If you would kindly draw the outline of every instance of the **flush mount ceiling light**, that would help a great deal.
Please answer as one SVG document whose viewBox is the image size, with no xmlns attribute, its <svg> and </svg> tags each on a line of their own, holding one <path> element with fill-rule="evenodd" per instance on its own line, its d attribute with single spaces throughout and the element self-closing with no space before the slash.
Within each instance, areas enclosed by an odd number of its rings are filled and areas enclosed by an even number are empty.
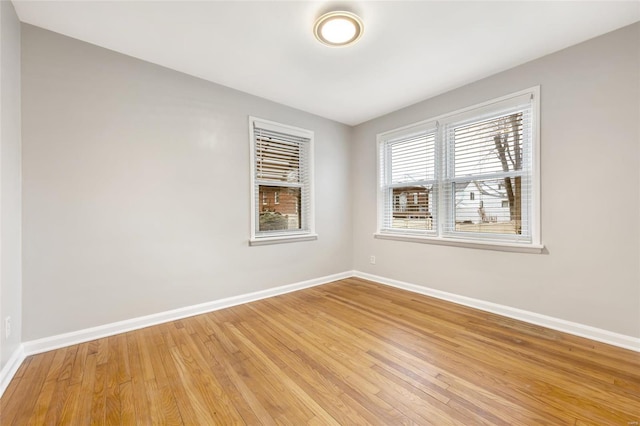
<svg viewBox="0 0 640 426">
<path fill-rule="evenodd" d="M 320 42 L 328 46 L 335 47 L 343 47 L 353 44 L 359 40 L 362 35 L 364 30 L 362 21 L 358 16 L 352 13 L 344 11 L 333 11 L 320 16 L 316 21 L 314 27 L 314 35 Z"/>
</svg>

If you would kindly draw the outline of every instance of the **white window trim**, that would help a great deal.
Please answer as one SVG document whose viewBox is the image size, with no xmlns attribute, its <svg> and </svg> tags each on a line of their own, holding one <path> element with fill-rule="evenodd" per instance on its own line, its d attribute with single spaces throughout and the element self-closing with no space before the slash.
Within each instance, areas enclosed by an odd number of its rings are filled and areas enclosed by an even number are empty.
<svg viewBox="0 0 640 426">
<path fill-rule="evenodd" d="M 249 116 L 250 165 L 250 232 L 249 245 L 254 246 L 285 243 L 291 242 L 316 240 L 318 236 L 315 231 L 314 175 L 314 132 L 310 130 L 304 129 L 267 120 L 251 116 Z M 309 139 L 309 162 L 308 166 L 309 176 L 309 210 L 307 218 L 309 229 L 308 231 L 290 231 L 274 233 L 267 235 L 257 235 L 256 230 L 257 216 L 256 218 L 257 209 L 255 191 L 255 165 L 256 161 L 255 150 L 254 127 L 256 123 L 261 128 L 302 137 Z"/>
<path fill-rule="evenodd" d="M 459 239 L 416 235 L 407 233 L 403 235 L 399 233 L 378 233 L 374 233 L 374 238 L 378 239 L 410 242 L 439 245 L 459 247 L 479 249 L 499 251 L 527 253 L 538 254 L 544 252 L 544 245 L 538 244 L 517 244 L 513 243 L 490 241 Z"/>
<path fill-rule="evenodd" d="M 544 249 L 542 242 L 541 226 L 540 162 L 540 85 L 529 88 L 481 103 L 378 134 L 377 139 L 377 153 L 378 157 L 376 186 L 377 200 L 377 230 L 374 234 L 374 238 L 392 240 L 481 249 L 527 253 L 542 253 Z M 437 122 L 439 133 L 443 127 L 439 124 L 454 120 L 458 121 L 493 109 L 496 105 L 511 101 L 515 102 L 525 96 L 530 96 L 532 100 L 532 113 L 533 117 L 532 136 L 532 187 L 530 224 L 531 228 L 531 243 L 502 242 L 493 240 L 467 239 L 449 236 L 443 237 L 442 224 L 444 220 L 442 203 L 438 199 L 437 235 L 417 234 L 401 230 L 395 231 L 383 230 L 384 196 L 381 183 L 383 177 L 381 164 L 384 160 L 380 158 L 381 146 L 385 141 L 402 134 L 409 130 L 427 128 Z M 440 156 L 442 147 L 437 142 L 436 147 L 436 156 Z M 436 161 L 436 167 L 442 167 L 443 161 Z M 441 177 L 441 171 L 436 170 L 436 174 Z"/>
</svg>

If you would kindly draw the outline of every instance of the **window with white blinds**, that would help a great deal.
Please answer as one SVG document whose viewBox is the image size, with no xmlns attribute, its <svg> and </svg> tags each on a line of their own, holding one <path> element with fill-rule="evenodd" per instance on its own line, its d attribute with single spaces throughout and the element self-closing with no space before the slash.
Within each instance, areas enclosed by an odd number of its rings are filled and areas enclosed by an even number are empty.
<svg viewBox="0 0 640 426">
<path fill-rule="evenodd" d="M 313 234 L 312 189 L 312 154 L 313 132 L 310 131 L 250 117 L 252 166 L 252 215 L 251 242 L 262 241 L 295 239 Z"/>
<path fill-rule="evenodd" d="M 410 234 L 427 239 L 489 242 L 493 244 L 524 245 L 538 246 L 540 242 L 539 216 L 537 119 L 539 88 L 534 88 L 397 130 L 378 135 L 380 166 L 379 215 L 379 232 L 380 236 Z"/>
<path fill-rule="evenodd" d="M 408 131 L 390 136 L 381 147 L 384 151 L 381 156 L 383 173 L 381 173 L 384 198 L 382 216 L 382 230 L 409 233 L 434 233 L 435 228 L 434 224 L 435 198 L 434 190 L 436 183 L 436 163 L 435 148 L 436 136 L 435 127 L 426 125 L 413 128 Z"/>
</svg>

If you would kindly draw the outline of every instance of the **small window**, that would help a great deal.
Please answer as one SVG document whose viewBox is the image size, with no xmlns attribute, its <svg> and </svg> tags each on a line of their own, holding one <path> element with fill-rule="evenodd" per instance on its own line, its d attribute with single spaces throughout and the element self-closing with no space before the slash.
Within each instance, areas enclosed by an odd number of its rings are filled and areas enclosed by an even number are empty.
<svg viewBox="0 0 640 426">
<path fill-rule="evenodd" d="M 470 196 L 469 199 L 471 200 L 475 200 L 475 194 L 474 192 L 470 192 L 469 195 Z"/>
<path fill-rule="evenodd" d="M 252 171 L 254 190 L 251 235 L 250 241 L 251 245 L 302 239 L 315 239 L 312 202 L 312 154 L 313 132 L 293 127 L 254 118 L 250 118 L 251 137 Z"/>
</svg>

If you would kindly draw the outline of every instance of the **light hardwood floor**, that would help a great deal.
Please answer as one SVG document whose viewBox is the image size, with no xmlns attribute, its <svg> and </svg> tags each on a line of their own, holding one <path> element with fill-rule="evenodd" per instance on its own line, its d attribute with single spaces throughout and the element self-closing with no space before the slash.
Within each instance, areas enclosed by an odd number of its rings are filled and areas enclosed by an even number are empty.
<svg viewBox="0 0 640 426">
<path fill-rule="evenodd" d="M 640 420 L 640 354 L 521 322 L 354 278 L 28 357 L 0 401 L 1 425 L 170 424 L 200 425 L 265 424 L 305 425 L 411 424 L 582 425 L 637 425 Z"/>
</svg>

